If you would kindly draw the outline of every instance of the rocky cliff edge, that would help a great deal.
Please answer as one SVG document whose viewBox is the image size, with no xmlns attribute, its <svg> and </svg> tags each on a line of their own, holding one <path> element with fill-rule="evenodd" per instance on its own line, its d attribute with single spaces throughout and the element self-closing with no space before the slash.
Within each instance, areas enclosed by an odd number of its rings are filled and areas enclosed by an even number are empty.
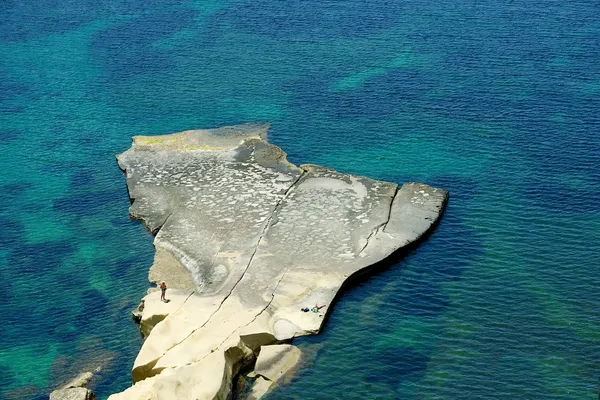
<svg viewBox="0 0 600 400">
<path fill-rule="evenodd" d="M 145 299 L 141 316 L 142 330 L 147 336 L 133 367 L 133 386 L 121 393 L 112 395 L 109 399 L 225 399 L 231 395 L 232 380 L 240 368 L 254 361 L 262 347 L 289 341 L 298 336 L 318 333 L 337 293 L 346 280 L 419 239 L 432 228 L 442 213 L 448 196 L 447 191 L 418 183 L 406 183 L 399 188 L 396 184 L 341 173 L 315 165 L 296 166 L 288 162 L 284 151 L 266 141 L 268 124 L 247 124 L 210 130 L 196 130 L 161 136 L 136 136 L 131 148 L 117 157 L 120 168 L 125 171 L 131 204 L 130 215 L 143 221 L 156 236 L 154 242 L 156 253 L 149 275 L 151 282 L 167 281 L 169 303 L 159 302 L 159 293 L 151 293 Z"/>
</svg>

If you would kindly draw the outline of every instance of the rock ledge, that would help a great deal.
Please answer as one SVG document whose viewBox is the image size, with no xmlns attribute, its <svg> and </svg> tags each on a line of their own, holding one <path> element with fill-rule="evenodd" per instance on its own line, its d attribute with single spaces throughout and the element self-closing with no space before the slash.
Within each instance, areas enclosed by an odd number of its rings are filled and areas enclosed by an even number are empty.
<svg viewBox="0 0 600 400">
<path fill-rule="evenodd" d="M 169 304 L 160 302 L 158 292 L 145 296 L 143 309 L 136 314 L 147 337 L 133 367 L 133 386 L 121 393 L 112 395 L 109 399 L 224 399 L 230 396 L 233 377 L 260 353 L 278 372 L 274 375 L 260 358 L 261 378 L 276 379 L 285 372 L 282 365 L 294 365 L 289 359 L 297 360 L 295 350 L 263 346 L 276 345 L 299 336 L 318 333 L 339 289 L 348 278 L 384 259 L 396 251 L 418 240 L 433 227 L 443 211 L 448 195 L 446 191 L 417 183 L 406 183 L 400 188 L 395 184 L 341 173 L 315 165 L 296 166 L 288 162 L 282 150 L 266 141 L 268 124 L 246 124 L 218 129 L 187 131 L 171 135 L 134 137 L 132 147 L 117 157 L 119 165 L 126 173 L 128 190 L 131 201 L 130 216 L 142 220 L 155 235 L 156 256 L 149 275 L 152 282 L 167 280 Z M 278 358 L 277 354 L 286 354 L 287 360 Z"/>
</svg>

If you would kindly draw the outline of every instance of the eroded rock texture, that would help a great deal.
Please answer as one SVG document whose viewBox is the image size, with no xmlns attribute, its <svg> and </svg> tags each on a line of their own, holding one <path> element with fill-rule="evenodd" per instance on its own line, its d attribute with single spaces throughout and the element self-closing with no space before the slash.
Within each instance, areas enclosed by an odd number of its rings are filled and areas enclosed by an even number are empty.
<svg viewBox="0 0 600 400">
<path fill-rule="evenodd" d="M 409 182 L 400 188 L 395 184 L 344 174 L 314 165 L 295 166 L 289 163 L 281 149 L 266 142 L 267 125 L 248 124 L 211 130 L 188 131 L 171 135 L 134 138 L 132 148 L 118 156 L 119 165 L 126 173 L 131 204 L 130 215 L 141 220 L 155 233 L 156 258 L 150 272 L 150 281 L 166 280 L 172 290 L 166 292 L 172 303 L 159 303 L 157 292 L 146 296 L 141 319 L 143 328 L 148 336 L 133 366 L 134 386 L 110 399 L 201 399 L 226 398 L 230 394 L 232 378 L 244 363 L 253 360 L 261 347 L 319 331 L 329 306 L 314 312 L 301 312 L 300 308 L 330 304 L 346 279 L 364 268 L 376 263 L 400 248 L 417 240 L 430 229 L 440 215 L 447 198 L 447 191 Z"/>
</svg>

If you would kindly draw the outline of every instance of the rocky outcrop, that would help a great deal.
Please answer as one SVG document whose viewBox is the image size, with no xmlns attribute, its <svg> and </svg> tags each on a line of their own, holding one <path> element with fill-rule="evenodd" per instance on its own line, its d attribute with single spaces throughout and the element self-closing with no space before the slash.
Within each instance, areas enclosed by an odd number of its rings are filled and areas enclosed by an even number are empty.
<svg viewBox="0 0 600 400">
<path fill-rule="evenodd" d="M 60 387 L 63 389 L 76 388 L 85 387 L 90 381 L 93 377 L 93 373 L 88 371 L 80 374 L 65 384 Z"/>
<path fill-rule="evenodd" d="M 159 293 L 149 293 L 139 316 L 146 339 L 133 367 L 134 385 L 125 391 L 111 396 L 111 400 L 156 398 L 167 399 L 224 399 L 230 395 L 232 379 L 242 366 L 253 361 L 263 346 L 280 343 L 302 335 L 318 333 L 340 287 L 352 276 L 421 238 L 437 221 L 445 205 L 448 192 L 418 183 L 407 183 L 400 188 L 395 184 L 339 173 L 333 170 L 313 165 L 296 166 L 288 162 L 282 150 L 266 141 L 267 125 L 248 124 L 211 130 L 188 131 L 171 135 L 134 138 L 132 148 L 117 157 L 120 167 L 126 172 L 132 217 L 141 219 L 155 234 L 156 257 L 150 273 L 150 281 L 167 280 L 169 303 L 159 302 Z"/>
<path fill-rule="evenodd" d="M 80 374 L 67 383 L 63 385 L 58 389 L 50 393 L 49 400 L 95 400 L 96 398 L 92 391 L 84 387 L 86 386 L 93 377 L 93 372 L 85 372 Z"/>
<path fill-rule="evenodd" d="M 260 398 L 277 382 L 287 373 L 293 369 L 298 363 L 301 356 L 301 352 L 297 347 L 287 344 L 269 345 L 261 347 L 253 372 L 247 376 L 256 378 L 250 394 L 250 398 L 256 400 Z"/>
<path fill-rule="evenodd" d="M 76 387 L 78 388 L 60 389 L 56 390 L 51 393 L 48 400 L 95 400 L 96 398 L 92 392 L 89 389 L 81 387 Z"/>
</svg>

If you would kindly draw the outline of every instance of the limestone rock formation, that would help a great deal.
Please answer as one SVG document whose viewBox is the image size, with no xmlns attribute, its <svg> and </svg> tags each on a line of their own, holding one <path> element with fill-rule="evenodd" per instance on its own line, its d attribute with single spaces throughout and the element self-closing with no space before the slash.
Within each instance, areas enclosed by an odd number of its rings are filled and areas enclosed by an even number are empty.
<svg viewBox="0 0 600 400">
<path fill-rule="evenodd" d="M 130 215 L 141 220 L 155 234 L 156 255 L 149 277 L 152 282 L 167 280 L 170 303 L 161 303 L 157 292 L 146 296 L 141 316 L 142 330 L 148 335 L 134 364 L 132 387 L 109 399 L 224 399 L 230 395 L 232 379 L 242 366 L 254 359 L 262 346 L 280 343 L 298 336 L 318 333 L 339 289 L 347 279 L 387 257 L 395 251 L 420 239 L 438 220 L 447 199 L 447 191 L 417 183 L 407 183 L 400 188 L 395 184 L 339 173 L 333 170 L 313 165 L 296 166 L 288 162 L 283 150 L 265 141 L 268 125 L 247 124 L 211 130 L 187 131 L 171 135 L 134 137 L 132 148 L 117 157 L 119 165 L 125 172 L 131 204 Z M 327 306 L 307 313 L 300 309 Z"/>
<path fill-rule="evenodd" d="M 280 345 L 272 345 L 262 346 L 252 375 L 255 376 L 259 375 L 269 380 L 274 382 L 278 380 L 288 371 L 296 365 L 300 357 L 300 350 L 295 346 L 287 344 L 282 344 Z"/>
<path fill-rule="evenodd" d="M 61 389 L 77 388 L 84 387 L 88 384 L 93 377 L 94 376 L 92 372 L 86 371 L 88 372 L 85 372 L 81 373 L 65 384 L 61 386 Z"/>
<path fill-rule="evenodd" d="M 49 400 L 95 400 L 96 398 L 92 392 L 89 389 L 81 387 L 76 387 L 78 388 L 59 389 L 52 392 L 49 397 Z"/>
<path fill-rule="evenodd" d="M 84 386 L 88 384 L 93 377 L 93 373 L 88 371 L 80 374 L 62 386 L 58 389 L 53 391 L 49 396 L 50 400 L 95 400 L 96 398 L 92 391 L 84 387 Z"/>
<path fill-rule="evenodd" d="M 254 370 L 249 376 L 256 378 L 250 395 L 252 399 L 258 400 L 268 391 L 271 386 L 281 379 L 284 375 L 295 367 L 298 363 L 300 359 L 301 353 L 297 347 L 287 344 L 271 345 L 262 346 L 259 353 Z"/>
</svg>

